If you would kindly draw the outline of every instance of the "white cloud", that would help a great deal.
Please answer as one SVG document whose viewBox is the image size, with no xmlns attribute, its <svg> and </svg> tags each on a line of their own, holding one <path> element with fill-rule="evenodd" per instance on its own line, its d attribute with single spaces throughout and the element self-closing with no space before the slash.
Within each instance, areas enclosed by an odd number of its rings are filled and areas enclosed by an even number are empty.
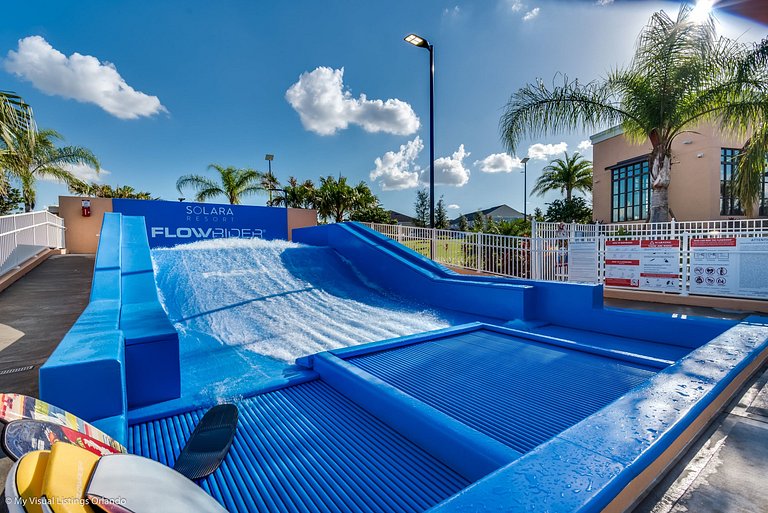
<svg viewBox="0 0 768 513">
<path fill-rule="evenodd" d="M 447 204 L 447 209 L 452 210 L 456 210 L 460 209 L 460 206 L 457 204 L 449 204 L 448 206 Z"/>
<path fill-rule="evenodd" d="M 580 142 L 577 147 L 581 152 L 585 152 L 590 150 L 592 149 L 592 145 L 591 140 L 587 139 Z"/>
<path fill-rule="evenodd" d="M 506 3 L 509 9 L 513 12 L 517 12 L 521 11 L 524 7 L 524 6 L 521 0 L 506 0 Z"/>
<path fill-rule="evenodd" d="M 392 151 L 386 152 L 384 156 L 375 159 L 375 169 L 369 173 L 370 179 L 379 183 L 383 190 L 399 190 L 419 187 L 419 167 L 415 165 L 415 161 L 424 146 L 419 136 L 401 146 L 397 152 Z"/>
<path fill-rule="evenodd" d="M 9 51 L 4 66 L 7 71 L 29 81 L 39 90 L 49 95 L 56 95 L 86 103 L 93 103 L 109 113 L 121 119 L 133 119 L 144 116 L 148 116 L 167 111 L 158 98 L 135 90 L 121 77 L 113 63 L 100 61 L 97 57 L 75 53 L 68 57 L 54 48 L 42 36 L 30 36 L 18 41 L 18 51 Z"/>
<path fill-rule="evenodd" d="M 445 8 L 443 11 L 443 16 L 445 17 L 452 18 L 456 18 L 461 15 L 461 10 L 459 6 L 457 5 L 451 8 Z"/>
<path fill-rule="evenodd" d="M 567 151 L 568 145 L 564 141 L 557 144 L 549 144 L 537 143 L 528 147 L 528 157 L 532 159 L 541 160 L 546 160 L 555 155 L 557 155 Z"/>
<path fill-rule="evenodd" d="M 615 1 L 613 0 L 597 0 L 595 3 L 596 5 L 603 6 L 612 4 Z"/>
<path fill-rule="evenodd" d="M 98 174 L 94 168 L 84 164 L 66 164 L 61 166 L 75 175 L 78 179 L 89 182 L 101 183 L 106 175 L 110 174 L 110 171 L 103 168 L 101 168 Z M 49 177 L 43 177 L 43 181 L 60 182 L 57 179 Z"/>
<path fill-rule="evenodd" d="M 285 98 L 298 113 L 304 128 L 322 135 L 332 135 L 341 129 L 345 129 L 351 124 L 357 124 L 368 132 L 384 132 L 399 135 L 409 135 L 415 133 L 420 125 L 420 121 L 409 104 L 398 99 L 378 100 L 369 100 L 364 93 L 355 99 L 349 91 L 344 89 L 343 79 L 344 69 L 333 69 L 329 67 L 318 67 L 314 71 L 302 73 L 297 81 L 287 90 Z"/>
<path fill-rule="evenodd" d="M 495 154 L 492 154 L 481 160 L 475 161 L 474 165 L 480 167 L 480 171 L 486 173 L 507 173 L 511 172 L 515 169 L 521 169 L 524 167 L 519 157 L 513 157 L 506 153 L 499 153 Z"/>
<path fill-rule="evenodd" d="M 528 21 L 532 20 L 538 16 L 540 12 L 540 7 L 536 7 L 526 13 L 523 17 L 523 21 Z"/>
<path fill-rule="evenodd" d="M 464 165 L 463 161 L 471 152 L 466 152 L 463 144 L 461 144 L 456 152 L 449 157 L 441 157 L 434 160 L 435 180 L 436 184 L 460 187 L 464 186 L 469 181 L 470 171 Z M 424 169 L 421 173 L 421 180 L 424 184 L 429 182 L 429 169 Z"/>
</svg>

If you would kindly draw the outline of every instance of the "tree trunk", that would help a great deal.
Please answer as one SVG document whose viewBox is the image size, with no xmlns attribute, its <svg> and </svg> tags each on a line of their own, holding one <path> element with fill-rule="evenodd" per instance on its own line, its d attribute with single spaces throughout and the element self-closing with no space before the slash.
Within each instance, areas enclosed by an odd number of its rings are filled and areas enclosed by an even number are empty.
<svg viewBox="0 0 768 513">
<path fill-rule="evenodd" d="M 650 222 L 654 223 L 661 222 L 666 222 L 670 221 L 669 210 L 668 189 L 670 181 L 670 174 L 671 162 L 670 155 L 661 148 L 655 148 L 652 154 L 651 183 L 652 187 L 651 194 L 650 217 Z"/>
</svg>

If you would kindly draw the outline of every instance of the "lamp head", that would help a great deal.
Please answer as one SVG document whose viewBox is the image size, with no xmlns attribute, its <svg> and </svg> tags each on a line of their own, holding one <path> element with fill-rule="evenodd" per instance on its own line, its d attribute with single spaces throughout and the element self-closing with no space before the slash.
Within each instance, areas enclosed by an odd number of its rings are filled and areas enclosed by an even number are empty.
<svg viewBox="0 0 768 513">
<path fill-rule="evenodd" d="M 425 48 L 429 48 L 429 44 L 427 40 L 415 34 L 409 34 L 403 39 L 407 42 L 415 46 Z"/>
<path fill-rule="evenodd" d="M 266 154 L 265 156 L 265 160 L 270 161 L 272 161 L 274 159 L 274 155 L 272 154 Z"/>
<path fill-rule="evenodd" d="M 525 164 L 531 159 L 528 157 L 524 157 L 520 162 L 524 164 Z"/>
</svg>

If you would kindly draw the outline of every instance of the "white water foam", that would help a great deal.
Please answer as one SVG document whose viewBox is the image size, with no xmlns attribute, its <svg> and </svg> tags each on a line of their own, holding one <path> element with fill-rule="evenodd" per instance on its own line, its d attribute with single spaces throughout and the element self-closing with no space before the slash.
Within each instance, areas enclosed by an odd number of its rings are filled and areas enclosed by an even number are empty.
<svg viewBox="0 0 768 513">
<path fill-rule="evenodd" d="M 153 260 L 161 301 L 178 329 L 187 334 L 199 333 L 214 338 L 223 345 L 236 346 L 289 363 L 301 356 L 325 350 L 422 332 L 449 326 L 456 323 L 451 314 L 432 310 L 383 293 L 364 284 L 356 271 L 330 248 L 307 246 L 284 241 L 220 239 L 153 250 Z"/>
</svg>

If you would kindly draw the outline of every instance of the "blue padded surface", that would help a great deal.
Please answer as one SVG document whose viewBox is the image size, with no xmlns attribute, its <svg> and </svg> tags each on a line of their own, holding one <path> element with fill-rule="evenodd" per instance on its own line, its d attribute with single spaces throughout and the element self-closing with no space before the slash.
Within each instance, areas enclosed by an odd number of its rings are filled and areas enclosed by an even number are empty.
<svg viewBox="0 0 768 513">
<path fill-rule="evenodd" d="M 105 433 L 111 436 L 122 444 L 126 446 L 128 438 L 128 429 L 125 417 L 123 414 L 92 421 L 92 424 Z"/>
<path fill-rule="evenodd" d="M 680 359 L 691 352 L 691 348 L 653 342 L 582 330 L 553 325 L 546 325 L 530 328 L 531 331 L 545 335 L 566 339 L 581 343 L 632 354 L 642 355 L 667 361 L 671 363 Z"/>
<path fill-rule="evenodd" d="M 103 220 L 94 268 L 90 301 L 109 300 L 120 301 L 121 297 L 121 214 L 105 213 Z"/>
<path fill-rule="evenodd" d="M 126 345 L 130 345 L 168 339 L 173 339 L 177 338 L 177 333 L 159 302 L 157 300 L 143 303 L 123 304 L 121 312 L 120 324 L 126 338 Z"/>
<path fill-rule="evenodd" d="M 609 358 L 538 343 L 484 329 L 427 342 L 350 358 L 349 362 L 442 412 L 503 443 L 521 453 L 525 453 L 587 417 L 653 376 L 656 370 Z"/>
<path fill-rule="evenodd" d="M 199 484 L 231 512 L 281 511 L 342 512 L 354 511 L 380 512 L 413 512 L 426 510 L 468 485 L 466 481 L 400 435 L 322 382 L 317 380 L 250 398 L 238 403 L 240 418 L 235 440 L 221 467 Z M 130 427 L 129 450 L 171 466 L 204 411 L 197 411 Z"/>
</svg>

